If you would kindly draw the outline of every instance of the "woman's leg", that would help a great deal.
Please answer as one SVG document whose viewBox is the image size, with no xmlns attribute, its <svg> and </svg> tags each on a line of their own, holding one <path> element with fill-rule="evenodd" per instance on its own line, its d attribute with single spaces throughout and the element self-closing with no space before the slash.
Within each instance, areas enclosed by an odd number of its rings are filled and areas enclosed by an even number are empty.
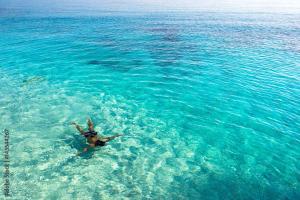
<svg viewBox="0 0 300 200">
<path fill-rule="evenodd" d="M 105 137 L 100 139 L 104 142 L 107 142 L 116 138 L 117 137 L 123 136 L 121 135 L 123 134 L 118 134 L 114 136 Z"/>
</svg>

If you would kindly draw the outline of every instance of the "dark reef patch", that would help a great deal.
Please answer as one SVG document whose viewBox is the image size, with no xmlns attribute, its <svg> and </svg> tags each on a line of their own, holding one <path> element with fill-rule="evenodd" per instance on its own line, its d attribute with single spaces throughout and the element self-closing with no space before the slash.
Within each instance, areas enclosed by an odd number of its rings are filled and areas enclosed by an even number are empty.
<svg viewBox="0 0 300 200">
<path fill-rule="evenodd" d="M 126 64 L 125 63 L 121 63 L 121 61 L 119 60 L 91 60 L 86 64 L 92 65 L 96 65 L 100 67 L 103 67 L 109 69 L 118 71 L 122 71 L 124 72 L 129 70 L 130 68 L 130 66 L 126 66 Z"/>
<path fill-rule="evenodd" d="M 92 65 L 99 65 L 100 63 L 100 61 L 96 60 L 89 60 L 91 61 L 87 62 L 87 64 Z"/>
</svg>

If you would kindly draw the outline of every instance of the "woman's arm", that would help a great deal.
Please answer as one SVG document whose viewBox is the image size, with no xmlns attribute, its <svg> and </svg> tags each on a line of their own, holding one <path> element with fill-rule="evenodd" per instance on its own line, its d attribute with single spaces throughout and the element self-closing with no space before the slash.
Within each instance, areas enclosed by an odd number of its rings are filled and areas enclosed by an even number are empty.
<svg viewBox="0 0 300 200">
<path fill-rule="evenodd" d="M 78 131 L 83 135 L 84 135 L 84 131 L 82 127 L 80 127 L 77 123 L 73 122 L 70 123 L 75 126 Z"/>
</svg>

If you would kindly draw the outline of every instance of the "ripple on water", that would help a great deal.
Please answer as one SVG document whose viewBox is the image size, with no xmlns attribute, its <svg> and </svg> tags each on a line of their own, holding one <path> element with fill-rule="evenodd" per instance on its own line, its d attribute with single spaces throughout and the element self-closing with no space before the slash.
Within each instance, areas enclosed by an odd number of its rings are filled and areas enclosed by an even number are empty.
<svg viewBox="0 0 300 200">
<path fill-rule="evenodd" d="M 114 199 L 299 199 L 299 104 L 299 72 L 296 36 L 296 17 L 280 15 L 274 17 L 269 15 L 217 14 L 202 13 L 188 16 L 173 14 L 154 16 L 124 16 L 48 18 L 18 18 L 0 19 L 1 26 L 0 39 L 1 48 L 0 69 L 0 127 L 8 127 L 11 134 L 11 172 L 11 191 L 17 199 Z M 125 134 L 108 145 L 78 157 L 76 153 L 85 147 L 85 141 L 69 123 L 74 120 L 84 126 L 87 116 L 92 116 L 99 134 L 106 135 L 121 133 Z"/>
</svg>

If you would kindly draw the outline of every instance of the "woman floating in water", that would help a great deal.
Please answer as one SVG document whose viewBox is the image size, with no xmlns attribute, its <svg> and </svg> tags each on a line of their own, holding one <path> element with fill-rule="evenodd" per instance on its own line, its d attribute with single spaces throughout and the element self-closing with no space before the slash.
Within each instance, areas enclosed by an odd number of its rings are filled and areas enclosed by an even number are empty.
<svg viewBox="0 0 300 200">
<path fill-rule="evenodd" d="M 88 151 L 88 148 L 91 147 L 101 146 L 105 146 L 106 142 L 112 140 L 117 137 L 122 136 L 121 134 L 118 134 L 114 136 L 104 137 L 100 137 L 96 134 L 99 134 L 94 130 L 94 126 L 93 123 L 90 118 L 89 118 L 87 122 L 88 127 L 88 131 L 84 131 L 79 125 L 74 122 L 70 123 L 74 125 L 75 125 L 76 129 L 85 137 L 86 137 L 89 144 L 89 146 L 83 149 L 83 153 L 84 152 Z M 79 155 L 80 153 L 76 154 Z"/>
</svg>

